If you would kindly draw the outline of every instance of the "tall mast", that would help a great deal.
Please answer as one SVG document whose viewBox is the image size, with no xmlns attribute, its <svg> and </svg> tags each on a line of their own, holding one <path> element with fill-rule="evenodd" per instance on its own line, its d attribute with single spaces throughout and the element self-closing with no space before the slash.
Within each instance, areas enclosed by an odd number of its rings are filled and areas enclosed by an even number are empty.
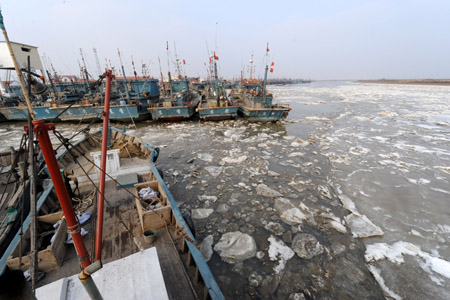
<svg viewBox="0 0 450 300">
<path fill-rule="evenodd" d="M 179 79 L 182 77 L 180 64 L 178 56 L 177 57 L 176 44 L 174 40 L 174 49 L 175 53 L 176 67 Z"/>
<path fill-rule="evenodd" d="M 159 69 L 160 67 L 161 82 L 161 86 L 163 90 L 164 95 L 166 95 L 166 91 L 165 87 L 164 82 L 163 74 L 161 66 L 160 58 L 158 55 Z"/>
<path fill-rule="evenodd" d="M 101 66 L 100 65 L 98 56 L 96 48 L 94 46 L 93 50 L 96 62 L 96 64 L 98 76 L 101 76 L 103 74 L 101 70 Z"/>
<path fill-rule="evenodd" d="M 249 69 L 250 73 L 250 77 L 249 79 L 250 81 L 252 80 L 253 70 L 254 66 L 253 68 L 254 59 L 253 61 L 253 55 L 252 53 L 251 58 L 249 61 L 250 65 L 250 71 Z"/>
<path fill-rule="evenodd" d="M 123 76 L 125 84 L 126 93 L 128 102 L 130 101 L 130 94 L 129 94 L 127 78 L 126 77 L 124 68 L 122 60 L 121 55 L 119 48 L 116 50 L 118 50 L 118 54 L 121 66 Z"/>
<path fill-rule="evenodd" d="M 89 89 L 89 79 L 87 70 L 86 63 L 82 49 L 83 48 L 80 48 L 80 52 L 84 68 L 83 72 L 85 77 L 86 83 L 86 88 L 88 91 L 86 92 L 91 92 L 87 89 Z"/>
</svg>

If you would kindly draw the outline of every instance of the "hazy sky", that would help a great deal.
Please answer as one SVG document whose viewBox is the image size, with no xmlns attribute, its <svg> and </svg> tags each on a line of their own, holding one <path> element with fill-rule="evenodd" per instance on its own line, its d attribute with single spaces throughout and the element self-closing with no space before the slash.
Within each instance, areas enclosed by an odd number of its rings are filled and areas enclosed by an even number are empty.
<svg viewBox="0 0 450 300">
<path fill-rule="evenodd" d="M 152 76 L 159 76 L 158 55 L 161 59 L 163 73 L 167 74 L 166 40 L 173 57 L 175 40 L 179 58 L 186 60 L 186 73 L 190 76 L 206 76 L 205 64 L 208 60 L 207 44 L 210 51 L 216 50 L 221 75 L 229 77 L 238 76 L 242 68 L 247 69 L 249 58 L 253 52 L 257 75 L 262 76 L 266 43 L 269 42 L 270 54 L 269 62 L 275 61 L 273 76 L 318 79 L 431 78 L 450 78 L 450 1 L 425 0 L 329 1 L 312 0 L 304 1 L 224 1 L 74 0 L 0 0 L 5 25 L 11 40 L 39 47 L 40 55 L 46 54 L 60 74 L 78 74 L 79 47 L 86 53 L 89 72 L 96 76 L 96 67 L 93 50 L 95 46 L 103 69 L 106 57 L 118 66 L 117 47 L 121 50 L 127 75 L 132 73 L 131 56 L 133 56 L 139 75 L 141 62 L 148 63 Z"/>
</svg>

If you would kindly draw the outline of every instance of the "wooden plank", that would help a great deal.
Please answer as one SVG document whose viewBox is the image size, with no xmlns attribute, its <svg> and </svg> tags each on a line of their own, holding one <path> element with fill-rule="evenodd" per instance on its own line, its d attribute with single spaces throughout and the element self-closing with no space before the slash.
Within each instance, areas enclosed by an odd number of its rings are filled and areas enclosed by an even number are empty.
<svg viewBox="0 0 450 300">
<path fill-rule="evenodd" d="M 171 214 L 171 208 L 167 206 L 165 207 L 160 208 L 153 210 L 155 211 L 148 211 L 144 212 L 143 217 L 143 221 L 142 225 L 143 231 L 144 231 L 150 228 L 156 230 L 160 228 L 165 227 L 166 224 L 170 224 Z"/>
<path fill-rule="evenodd" d="M 162 229 L 157 232 L 158 237 L 156 244 L 157 251 L 160 264 L 169 298 L 174 300 L 191 299 L 196 299 L 192 291 L 188 280 L 183 269 L 184 268 L 179 258 L 178 253 L 172 244 L 167 242 L 171 240 L 171 238 L 166 229 Z"/>
</svg>

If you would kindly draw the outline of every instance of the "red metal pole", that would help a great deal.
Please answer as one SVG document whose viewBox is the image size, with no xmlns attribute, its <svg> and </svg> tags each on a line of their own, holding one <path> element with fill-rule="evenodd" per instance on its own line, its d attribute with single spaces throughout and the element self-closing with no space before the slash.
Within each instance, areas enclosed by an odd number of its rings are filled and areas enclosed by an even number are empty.
<svg viewBox="0 0 450 300">
<path fill-rule="evenodd" d="M 33 120 L 32 122 L 34 130 L 37 134 L 41 148 L 49 173 L 54 185 L 55 190 L 66 220 L 68 229 L 71 234 L 77 254 L 80 258 L 83 269 L 90 265 L 91 263 L 89 256 L 80 231 L 81 229 L 76 217 L 67 191 L 65 187 L 58 163 L 56 159 L 52 144 L 48 134 L 49 130 L 55 130 L 55 127 L 53 123 L 45 124 L 44 120 Z"/>
<path fill-rule="evenodd" d="M 101 158 L 100 173 L 99 186 L 99 190 L 97 208 L 98 206 L 97 215 L 96 241 L 95 256 L 95 260 L 101 260 L 102 248 L 102 240 L 104 208 L 105 179 L 106 161 L 108 141 L 109 121 L 110 96 L 111 88 L 111 83 L 113 75 L 111 70 L 106 70 L 106 83 L 105 96 L 103 116 L 103 128 L 102 137 Z"/>
</svg>

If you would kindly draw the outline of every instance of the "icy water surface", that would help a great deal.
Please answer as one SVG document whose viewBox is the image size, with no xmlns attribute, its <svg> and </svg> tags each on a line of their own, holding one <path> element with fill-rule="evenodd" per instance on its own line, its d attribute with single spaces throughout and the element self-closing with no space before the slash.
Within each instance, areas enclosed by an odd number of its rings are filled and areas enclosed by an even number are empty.
<svg viewBox="0 0 450 300">
<path fill-rule="evenodd" d="M 130 131 L 155 146 L 162 147 L 158 163 L 173 194 L 183 212 L 193 219 L 198 240 L 213 272 L 227 298 L 232 299 L 405 299 L 446 299 L 450 293 L 450 210 L 449 206 L 450 192 L 450 88 L 429 86 L 373 85 L 344 82 L 318 82 L 308 85 L 270 86 L 278 102 L 287 103 L 293 108 L 286 122 L 257 124 L 244 121 L 206 122 L 195 121 L 169 124 L 142 123 Z M 22 133 L 21 124 L 0 124 L 1 145 L 18 145 Z M 69 136 L 78 124 L 62 124 L 57 127 Z"/>
</svg>

